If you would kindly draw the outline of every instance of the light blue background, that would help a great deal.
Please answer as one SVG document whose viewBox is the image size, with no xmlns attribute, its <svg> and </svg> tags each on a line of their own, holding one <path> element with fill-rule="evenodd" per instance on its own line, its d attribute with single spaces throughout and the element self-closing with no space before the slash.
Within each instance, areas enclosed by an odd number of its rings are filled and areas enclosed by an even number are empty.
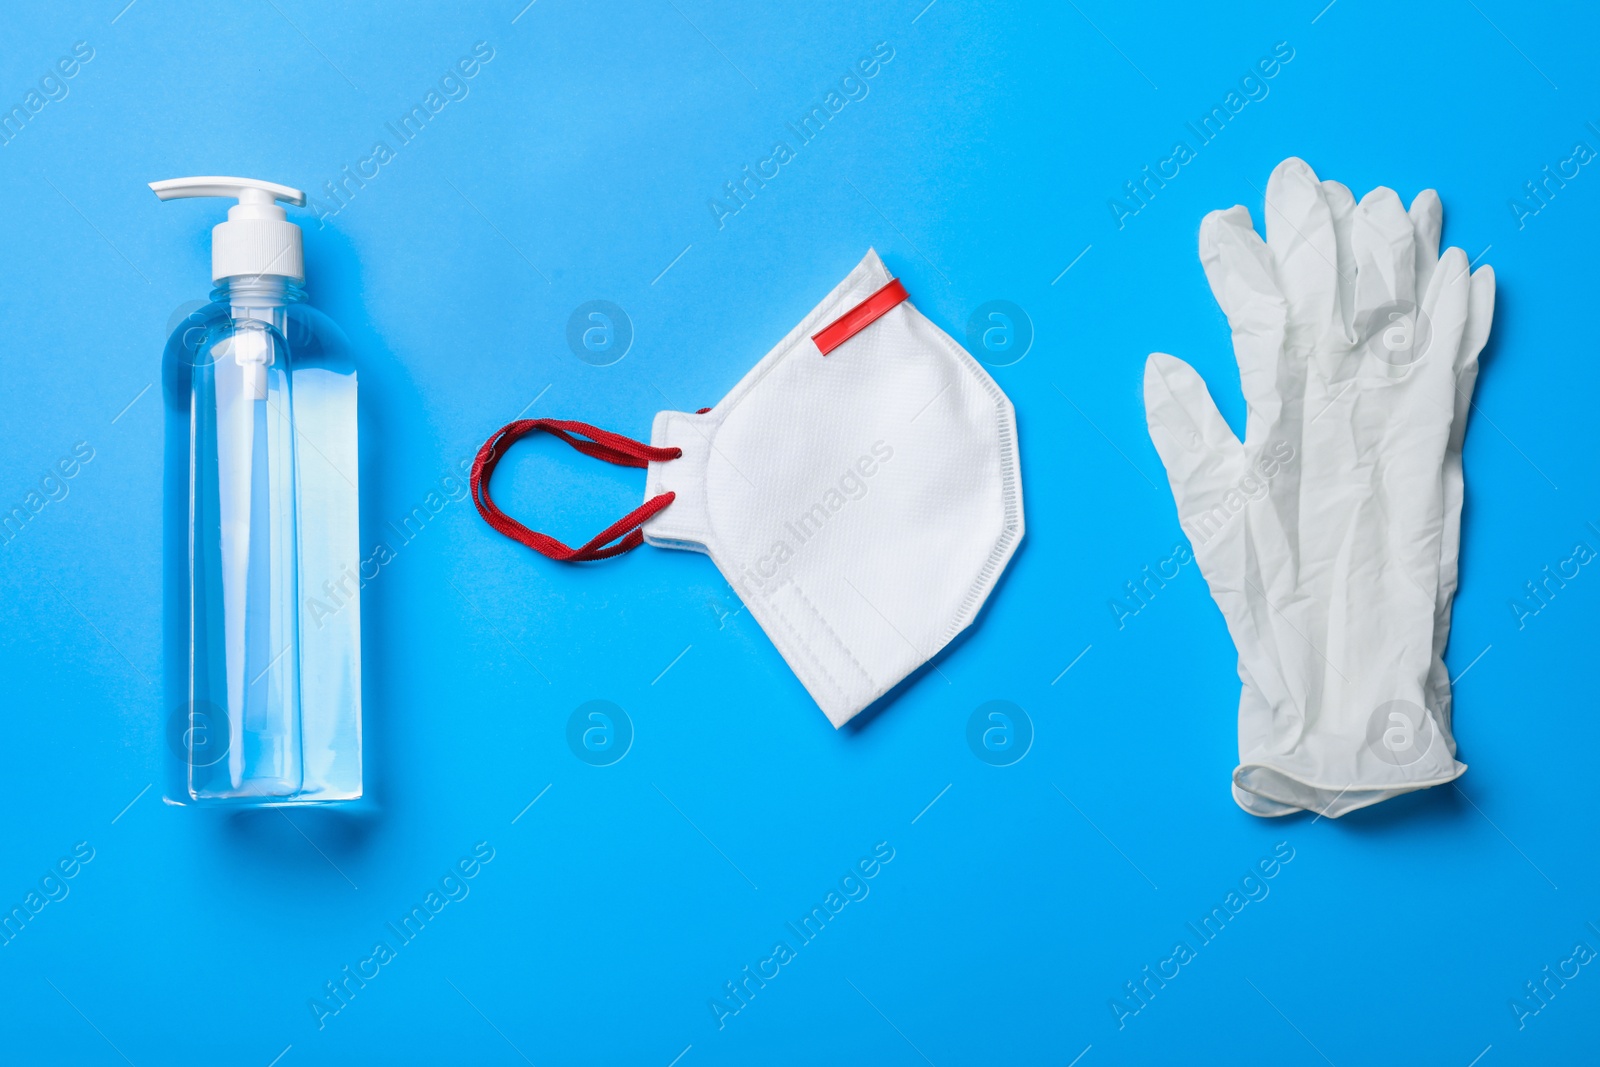
<svg viewBox="0 0 1600 1067">
<path fill-rule="evenodd" d="M 1600 580 L 1588 567 L 1522 625 L 1509 604 L 1580 541 L 1600 547 L 1592 315 L 1600 176 L 1585 167 L 1522 225 L 1508 203 L 1581 140 L 1600 148 L 1595 14 L 1492 0 L 1204 5 L 1033 4 L 537 0 L 422 4 L 109 0 L 9 8 L 0 53 L 0 103 L 9 109 L 80 39 L 95 56 L 0 152 L 0 501 L 9 509 L 80 441 L 95 457 L 0 553 L 0 665 L 6 685 L 0 904 L 12 908 L 81 840 L 96 856 L 0 954 L 0 1060 L 21 1063 L 674 1063 L 1293 1063 L 1548 1063 L 1589 1057 L 1600 1026 L 1600 970 L 1585 966 L 1521 1031 L 1509 1002 L 1583 941 L 1600 949 L 1594 648 Z M 426 498 L 494 429 L 526 408 L 644 436 L 657 409 L 711 405 L 873 246 L 928 316 L 960 339 L 975 307 L 1002 298 L 1026 308 L 1037 335 L 1028 357 L 993 374 L 1015 403 L 1022 445 L 1028 537 L 979 627 L 862 729 L 832 730 L 704 556 L 648 549 L 597 567 L 559 567 L 490 532 L 464 500 L 448 505 L 363 592 L 370 801 L 361 812 L 218 815 L 161 803 L 169 675 L 163 642 L 163 409 L 157 374 L 170 317 L 207 291 L 209 235 L 222 204 L 158 204 L 145 182 L 196 173 L 256 175 L 320 192 L 481 40 L 495 58 L 323 228 L 303 211 L 311 298 L 347 330 L 362 358 L 364 549 Z M 1256 821 L 1229 799 L 1238 685 L 1227 631 L 1193 565 L 1120 628 L 1110 603 L 1183 538 L 1141 411 L 1140 367 L 1151 349 L 1192 360 L 1237 428 L 1244 417 L 1227 333 L 1195 256 L 1202 213 L 1242 201 L 1257 215 L 1271 166 L 1292 153 L 1355 189 L 1440 190 L 1448 240 L 1497 268 L 1500 298 L 1467 443 L 1462 578 L 1450 648 L 1464 779 L 1342 819 Z M 495 483 L 503 507 L 572 542 L 636 504 L 643 475 L 586 461 L 548 439 L 518 446 Z M 722 230 L 706 203 L 880 41 L 895 58 Z M 870 887 L 720 1030 L 708 1005 L 880 841 L 895 850 Z M 309 1004 L 481 841 L 495 859 L 322 1030 Z M 1107 204 L 1283 40 L 1295 58 L 1121 230 Z M 1109 1004 L 1282 841 L 1295 859 L 1122 1030 Z M 625 307 L 638 336 L 614 367 L 586 365 L 564 343 L 568 314 L 591 298 Z M 593 698 L 624 707 L 637 734 L 622 762 L 596 769 L 568 749 L 566 719 Z M 1025 759 L 996 769 L 967 748 L 967 718 L 990 699 L 1023 707 L 1037 734 Z"/>
</svg>

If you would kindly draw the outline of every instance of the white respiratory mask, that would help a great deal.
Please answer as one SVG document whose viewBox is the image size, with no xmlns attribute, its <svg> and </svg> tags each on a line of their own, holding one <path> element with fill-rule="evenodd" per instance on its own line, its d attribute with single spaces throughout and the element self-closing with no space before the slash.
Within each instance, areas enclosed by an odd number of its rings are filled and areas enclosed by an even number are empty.
<svg viewBox="0 0 1600 1067">
<path fill-rule="evenodd" d="M 706 552 L 836 728 L 883 696 L 943 648 L 976 617 L 1018 545 L 1024 530 L 1015 418 L 1010 400 L 968 352 L 914 308 L 874 251 L 867 257 L 715 406 L 698 413 L 663 411 L 654 420 L 649 447 L 576 423 L 510 424 L 485 445 L 474 471 L 474 499 L 491 525 L 546 554 L 569 559 L 598 558 L 635 547 L 640 535 L 652 545 Z M 591 456 L 647 468 L 646 504 L 577 551 L 507 520 L 488 497 L 486 483 L 502 442 L 533 429 L 553 431 Z"/>
</svg>

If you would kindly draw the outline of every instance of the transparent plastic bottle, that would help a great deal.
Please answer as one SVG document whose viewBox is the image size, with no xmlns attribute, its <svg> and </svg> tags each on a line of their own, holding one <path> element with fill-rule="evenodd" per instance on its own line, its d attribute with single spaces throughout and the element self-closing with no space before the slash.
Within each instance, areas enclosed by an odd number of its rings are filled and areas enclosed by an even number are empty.
<svg viewBox="0 0 1600 1067">
<path fill-rule="evenodd" d="M 298 227 L 286 221 L 275 199 L 304 200 L 294 189 L 232 178 L 196 178 L 153 185 L 162 197 L 236 195 L 242 202 L 214 232 L 214 290 L 209 304 L 185 318 L 168 341 L 166 358 L 187 376 L 189 428 L 189 691 L 180 754 L 184 800 L 255 804 L 310 803 L 357 799 L 361 794 L 359 532 L 355 365 L 341 330 L 305 302 Z"/>
</svg>

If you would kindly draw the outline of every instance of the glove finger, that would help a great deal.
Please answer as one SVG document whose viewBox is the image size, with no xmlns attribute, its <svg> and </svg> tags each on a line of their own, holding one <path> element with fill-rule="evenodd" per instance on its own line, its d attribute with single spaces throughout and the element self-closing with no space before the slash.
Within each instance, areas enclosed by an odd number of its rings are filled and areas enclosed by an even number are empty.
<svg viewBox="0 0 1600 1067">
<path fill-rule="evenodd" d="M 1144 378 L 1144 395 L 1149 433 L 1165 468 L 1179 509 L 1180 521 L 1186 524 L 1191 515 L 1208 511 L 1237 480 L 1243 461 L 1243 448 L 1222 417 L 1201 378 L 1189 364 L 1167 354 L 1153 353 L 1147 361 Z"/>
<path fill-rule="evenodd" d="M 1200 234 L 1200 256 L 1210 286 L 1231 327 L 1242 387 L 1252 418 L 1274 416 L 1279 403 L 1278 364 L 1282 353 L 1286 323 L 1285 302 L 1274 277 L 1271 253 L 1253 227 L 1248 208 L 1240 206 L 1208 214 L 1203 221 Z"/>
<path fill-rule="evenodd" d="M 1467 316 L 1460 343 L 1455 376 L 1455 390 L 1451 428 L 1446 448 L 1447 531 L 1458 522 L 1460 506 L 1461 456 L 1479 365 L 1478 358 L 1488 339 L 1495 297 L 1495 276 L 1491 267 L 1485 266 L 1472 274 L 1469 283 Z M 1453 504 L 1450 499 L 1449 481 L 1453 478 L 1456 484 Z"/>
<path fill-rule="evenodd" d="M 1334 307 L 1337 291 L 1337 245 L 1331 213 L 1316 175 L 1304 161 L 1292 156 L 1275 167 L 1266 191 L 1266 240 L 1276 266 L 1276 275 L 1289 310 L 1289 332 L 1307 346 L 1324 336 L 1334 321 Z"/>
<path fill-rule="evenodd" d="M 1472 274 L 1470 280 L 1467 318 L 1461 343 L 1458 364 L 1458 376 L 1462 376 L 1470 369 L 1475 377 L 1479 354 L 1486 345 L 1493 315 L 1496 287 L 1496 280 L 1492 267 L 1486 265 Z M 1467 393 L 1470 399 L 1470 386 Z"/>
<path fill-rule="evenodd" d="M 1357 269 L 1355 283 L 1356 321 L 1358 330 L 1363 323 L 1370 325 L 1374 316 L 1398 304 L 1403 313 L 1413 313 L 1417 299 L 1415 238 L 1413 224 L 1395 192 L 1380 186 L 1363 197 L 1354 214 L 1352 240 Z"/>
<path fill-rule="evenodd" d="M 1336 261 L 1337 292 L 1336 323 L 1343 328 L 1346 338 L 1353 337 L 1354 311 L 1354 284 L 1356 269 L 1352 244 L 1353 219 L 1357 204 L 1349 188 L 1336 181 L 1325 180 L 1321 183 L 1324 197 L 1328 204 L 1333 224 L 1337 254 Z"/>
<path fill-rule="evenodd" d="M 1435 612 L 1434 652 L 1441 657 L 1448 637 L 1452 598 L 1458 586 L 1460 521 L 1464 492 L 1462 466 L 1462 448 L 1478 367 L 1478 356 L 1487 340 L 1494 302 L 1495 278 L 1491 267 L 1485 266 L 1470 276 L 1467 322 L 1462 336 L 1460 368 L 1457 372 L 1453 420 L 1445 454 L 1442 479 L 1444 516 L 1441 539 L 1440 577 Z M 1441 686 L 1448 694 L 1448 676 L 1447 672 Z"/>
<path fill-rule="evenodd" d="M 1416 293 L 1425 294 L 1437 265 L 1442 227 L 1442 205 L 1436 191 L 1429 189 L 1422 192 L 1414 199 L 1408 212 L 1413 228 L 1416 262 Z"/>
<path fill-rule="evenodd" d="M 1446 381 L 1451 394 L 1455 393 L 1455 376 L 1459 365 L 1462 339 L 1467 320 L 1470 283 L 1467 259 L 1463 250 L 1454 246 L 1445 252 L 1422 300 L 1421 315 L 1417 326 L 1418 342 L 1426 345 L 1418 360 L 1421 376 Z M 1454 408 L 1453 394 L 1449 407 Z M 1420 336 L 1425 330 L 1426 338 Z"/>
</svg>

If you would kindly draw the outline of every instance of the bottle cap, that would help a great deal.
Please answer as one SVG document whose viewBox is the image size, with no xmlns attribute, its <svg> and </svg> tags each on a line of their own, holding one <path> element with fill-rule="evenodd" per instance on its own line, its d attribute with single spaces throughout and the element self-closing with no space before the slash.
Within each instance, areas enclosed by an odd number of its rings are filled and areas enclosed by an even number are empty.
<svg viewBox="0 0 1600 1067">
<path fill-rule="evenodd" d="M 201 197 L 223 197 L 238 200 L 228 211 L 228 220 L 213 227 L 212 266 L 213 282 L 236 276 L 276 276 L 304 282 L 302 232 L 296 224 L 289 222 L 278 200 L 296 206 L 305 205 L 305 194 L 300 190 L 267 181 L 233 177 L 204 176 L 173 179 L 150 183 L 150 187 L 161 200 Z"/>
</svg>

